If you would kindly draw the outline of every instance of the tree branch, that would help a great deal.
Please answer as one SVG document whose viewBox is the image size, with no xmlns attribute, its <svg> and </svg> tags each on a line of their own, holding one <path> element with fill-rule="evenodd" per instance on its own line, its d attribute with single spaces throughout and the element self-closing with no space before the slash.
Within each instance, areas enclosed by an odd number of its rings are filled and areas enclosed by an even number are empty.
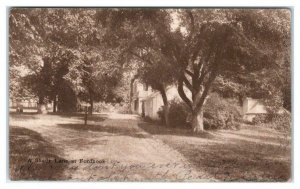
<svg viewBox="0 0 300 189">
<path fill-rule="evenodd" d="M 186 77 L 184 75 L 183 77 L 183 81 L 187 87 L 191 92 L 193 91 L 193 87 Z"/>
<path fill-rule="evenodd" d="M 219 58 L 218 54 L 220 51 L 219 47 L 216 51 L 214 63 L 209 69 L 206 73 L 206 75 L 209 71 L 210 69 L 211 73 L 209 76 L 208 80 L 204 86 L 204 89 L 198 102 L 198 99 L 196 99 L 196 106 L 194 111 L 197 112 L 201 109 L 204 103 L 205 99 L 207 96 L 210 88 L 217 75 L 218 71 L 218 67 L 220 56 Z"/>
<path fill-rule="evenodd" d="M 203 91 L 199 100 L 199 102 L 197 98 L 196 100 L 196 103 L 195 112 L 198 112 L 202 107 L 204 103 L 206 97 L 207 97 L 209 90 L 212 85 L 212 84 L 215 79 L 217 74 L 216 73 L 218 72 L 214 71 L 211 75 L 208 81 L 205 85 L 204 87 L 204 91 Z"/>
<path fill-rule="evenodd" d="M 200 36 L 196 36 L 195 38 L 197 39 L 197 37 L 198 37 L 198 40 L 193 48 L 194 48 L 194 51 L 190 54 L 192 55 L 191 58 L 191 62 L 194 63 L 194 62 L 199 55 L 199 54 L 201 50 L 201 42 L 199 38 L 200 38 Z"/>
<path fill-rule="evenodd" d="M 153 64 L 150 60 L 146 59 L 143 57 L 139 55 L 138 54 L 131 51 L 128 52 L 138 58 L 144 62 L 149 63 L 151 66 Z"/>
<path fill-rule="evenodd" d="M 185 72 L 186 73 L 190 76 L 193 77 L 194 75 L 192 72 L 186 69 Z"/>
<path fill-rule="evenodd" d="M 190 42 L 193 37 L 195 30 L 195 23 L 193 13 L 192 14 L 191 10 L 187 9 L 186 12 L 187 13 L 189 18 L 190 18 L 191 26 L 191 30 L 190 34 L 188 38 L 188 43 L 190 43 Z"/>
<path fill-rule="evenodd" d="M 178 82 L 178 91 L 179 95 L 182 99 L 187 105 L 192 111 L 192 103 L 188 98 L 185 93 L 183 89 L 183 81 L 181 78 Z"/>
<path fill-rule="evenodd" d="M 197 81 L 197 84 L 200 85 L 203 83 L 204 79 L 208 72 L 208 70 L 206 73 L 203 67 L 200 74 L 200 76 Z"/>
<path fill-rule="evenodd" d="M 209 68 L 207 71 L 205 71 L 204 66 L 205 63 L 209 63 L 207 62 L 209 61 L 212 51 L 211 49 L 208 54 L 208 57 L 207 55 L 204 61 L 203 59 L 203 61 L 200 65 L 200 61 L 198 65 L 199 67 L 200 76 L 197 80 L 197 84 L 200 85 L 202 85 L 200 84 L 204 81 L 206 74 L 207 76 L 207 72 L 208 74 L 210 70 Z"/>
</svg>

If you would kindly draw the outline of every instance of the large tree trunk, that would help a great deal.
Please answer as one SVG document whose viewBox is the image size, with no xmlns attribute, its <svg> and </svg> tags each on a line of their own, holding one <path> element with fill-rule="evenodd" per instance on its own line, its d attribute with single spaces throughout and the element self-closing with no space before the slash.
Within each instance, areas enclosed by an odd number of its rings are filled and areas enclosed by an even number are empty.
<svg viewBox="0 0 300 189">
<path fill-rule="evenodd" d="M 168 127 L 170 126 L 169 117 L 169 107 L 170 109 L 169 105 L 165 89 L 162 87 L 162 89 L 160 89 L 160 92 L 163 100 L 164 106 L 164 117 L 166 126 Z"/>
<path fill-rule="evenodd" d="M 191 123 L 192 129 L 193 127 L 193 131 L 197 133 L 202 132 L 204 131 L 203 116 L 203 112 L 201 109 L 199 112 L 195 113 L 192 114 Z"/>
<path fill-rule="evenodd" d="M 169 115 L 169 105 L 168 104 L 164 106 L 164 117 L 166 126 L 169 127 L 170 126 Z"/>
<path fill-rule="evenodd" d="M 207 77 L 206 82 L 204 82 L 205 80 L 205 72 L 202 73 L 203 69 L 200 71 L 198 71 L 195 68 L 193 73 L 189 71 L 187 73 L 191 75 L 192 81 L 190 82 L 186 77 L 184 73 L 178 82 L 178 93 L 182 99 L 187 105 L 190 109 L 191 113 L 191 120 L 190 118 L 192 128 L 194 132 L 203 132 L 204 130 L 203 119 L 203 105 L 204 105 L 210 88 L 212 84 L 216 77 L 217 74 L 216 67 L 214 71 L 214 68 Z M 186 86 L 188 90 L 192 93 L 192 99 L 188 98 L 184 90 L 184 86 Z M 200 77 L 199 74 L 200 72 L 201 72 Z"/>
</svg>

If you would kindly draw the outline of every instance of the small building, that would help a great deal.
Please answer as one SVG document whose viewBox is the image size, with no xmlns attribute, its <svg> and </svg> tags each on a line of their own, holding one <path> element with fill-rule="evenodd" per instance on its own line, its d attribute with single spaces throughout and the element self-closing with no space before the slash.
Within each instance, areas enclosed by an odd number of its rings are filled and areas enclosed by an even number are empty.
<svg viewBox="0 0 300 189">
<path fill-rule="evenodd" d="M 137 80 L 135 80 L 133 84 L 133 91 L 131 107 L 131 111 L 134 113 L 139 114 L 139 115 L 148 117 L 154 120 L 158 120 L 159 118 L 158 113 L 157 113 L 164 104 L 160 92 L 156 90 L 154 90 L 149 86 L 145 84 L 143 84 Z M 178 93 L 177 88 L 175 85 L 171 85 L 173 86 L 168 86 L 166 89 L 166 94 L 169 101 L 172 100 L 177 99 L 181 100 L 181 99 Z"/>
<path fill-rule="evenodd" d="M 263 100 L 257 99 L 255 99 L 247 97 L 248 98 L 244 98 L 243 103 L 243 119 L 251 122 L 255 116 L 263 114 L 268 114 L 268 112 L 265 106 L 262 101 Z M 288 111 L 282 107 L 282 108 L 279 109 L 277 113 L 278 114 L 288 113 Z"/>
<path fill-rule="evenodd" d="M 153 93 L 153 92 L 152 88 L 145 84 L 140 83 L 138 80 L 135 80 L 133 84 L 132 94 L 131 105 L 131 111 L 134 113 L 142 115 L 145 111 L 145 101 L 148 96 Z"/>
<path fill-rule="evenodd" d="M 164 104 L 163 101 L 161 94 L 157 91 L 156 91 L 151 94 L 145 99 L 145 116 L 152 118 L 150 119 L 158 120 L 159 118 L 158 113 L 157 113 Z M 169 101 L 174 99 L 178 99 L 180 98 L 178 94 L 177 89 L 175 86 L 168 86 L 166 90 L 167 97 Z"/>
<path fill-rule="evenodd" d="M 265 106 L 263 104 L 261 100 L 257 99 L 255 99 L 247 97 L 248 98 L 244 98 L 243 103 L 243 119 L 248 121 L 252 121 L 255 116 L 259 114 L 266 114 L 268 113 Z"/>
</svg>

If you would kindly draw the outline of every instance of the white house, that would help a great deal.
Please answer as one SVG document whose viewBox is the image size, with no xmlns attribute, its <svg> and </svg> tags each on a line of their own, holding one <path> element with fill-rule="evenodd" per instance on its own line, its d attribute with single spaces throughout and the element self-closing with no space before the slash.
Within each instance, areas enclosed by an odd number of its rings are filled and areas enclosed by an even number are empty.
<svg viewBox="0 0 300 189">
<path fill-rule="evenodd" d="M 158 120 L 159 118 L 157 113 L 159 110 L 162 105 L 163 107 L 163 101 L 160 92 L 152 89 L 151 87 L 141 83 L 137 80 L 135 80 L 133 84 L 133 91 L 131 107 L 131 111 L 140 115 L 146 116 L 152 118 L 150 119 Z M 176 98 L 180 99 L 179 95 L 178 94 L 176 86 L 170 86 L 166 88 L 166 93 L 168 100 L 172 100 Z"/>
</svg>

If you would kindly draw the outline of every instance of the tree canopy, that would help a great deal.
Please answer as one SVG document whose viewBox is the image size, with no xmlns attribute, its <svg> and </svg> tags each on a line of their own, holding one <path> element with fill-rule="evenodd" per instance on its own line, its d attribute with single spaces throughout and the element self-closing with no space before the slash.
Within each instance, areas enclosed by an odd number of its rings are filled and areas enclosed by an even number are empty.
<svg viewBox="0 0 300 189">
<path fill-rule="evenodd" d="M 271 91 L 277 87 L 279 83 L 270 83 L 259 78 L 263 77 L 269 81 L 273 81 L 273 77 L 266 77 L 266 73 L 281 72 L 281 66 L 285 60 L 289 59 L 290 39 L 290 12 L 286 9 L 175 9 L 118 9 L 116 10 L 108 10 L 100 15 L 103 24 L 108 26 L 108 36 L 111 36 L 111 30 L 116 31 L 113 36 L 109 38 L 109 44 L 117 48 L 121 48 L 126 57 L 136 57 L 143 62 L 143 78 L 147 80 L 148 76 L 150 80 L 156 78 L 153 73 L 160 74 L 161 81 L 176 80 L 179 95 L 190 109 L 193 117 L 194 131 L 203 130 L 202 117 L 202 108 L 209 91 L 215 86 L 216 81 L 224 81 L 233 83 L 238 88 L 248 83 L 249 87 L 243 87 L 236 92 L 244 90 L 245 94 L 253 93 L 251 84 L 255 85 L 276 97 Z M 272 86 L 268 88 L 263 85 Z M 166 66 L 168 71 L 165 71 Z"/>
<path fill-rule="evenodd" d="M 126 97 L 115 87 L 120 87 L 121 78 L 134 75 L 154 89 L 160 91 L 165 105 L 165 113 L 168 114 L 168 100 L 165 90 L 168 85 L 176 85 L 178 93 L 189 109 L 192 117 L 192 124 L 195 131 L 203 131 L 203 106 L 210 92 L 215 91 L 227 96 L 264 98 L 269 110 L 282 106 L 290 107 L 290 53 L 291 45 L 290 22 L 290 9 L 217 9 L 192 8 L 180 9 L 118 8 L 87 9 L 79 8 L 41 8 L 31 9 L 17 8 L 11 10 L 9 21 L 10 26 L 9 37 L 10 76 L 11 74 L 10 94 L 16 96 L 17 93 L 31 93 L 39 97 L 41 103 L 46 100 L 55 101 L 63 88 L 68 85 L 77 97 L 92 104 L 94 100 L 117 101 Z M 20 84 L 23 80 L 28 83 L 26 90 L 21 90 Z M 33 84 L 35 79 L 41 82 Z"/>
<path fill-rule="evenodd" d="M 20 83 L 25 83 L 24 87 L 26 87 L 31 94 L 39 98 L 39 103 L 44 103 L 48 101 L 56 101 L 58 95 L 68 95 L 62 92 L 67 86 L 75 94 L 84 101 L 103 100 L 110 96 L 120 76 L 120 65 L 113 63 L 117 60 L 113 57 L 114 50 L 105 50 L 101 43 L 101 25 L 96 25 L 95 16 L 96 10 L 90 9 L 66 9 L 62 8 L 52 9 L 43 9 L 17 8 L 11 10 L 10 17 L 10 29 L 9 33 L 10 43 L 10 70 L 11 78 L 10 93 L 12 97 L 16 97 L 17 93 L 22 92 Z M 15 71 L 23 68 L 20 73 Z M 92 100 L 85 97 L 92 96 Z M 18 95 L 21 96 L 27 95 L 23 93 Z"/>
</svg>

